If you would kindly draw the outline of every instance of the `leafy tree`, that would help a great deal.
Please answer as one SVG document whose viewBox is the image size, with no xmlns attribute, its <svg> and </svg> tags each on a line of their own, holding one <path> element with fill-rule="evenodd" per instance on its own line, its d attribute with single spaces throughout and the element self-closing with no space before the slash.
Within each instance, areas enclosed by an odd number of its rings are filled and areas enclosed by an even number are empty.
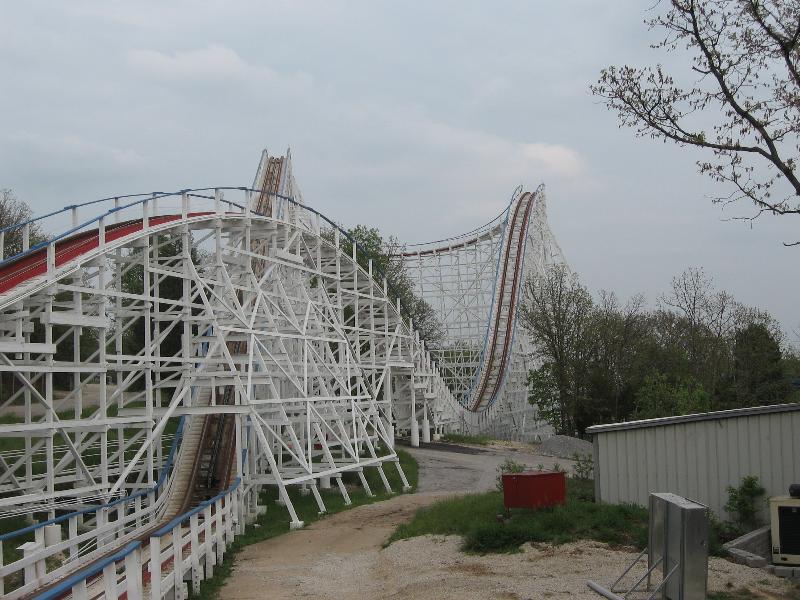
<svg viewBox="0 0 800 600">
<path fill-rule="evenodd" d="M 784 376 L 781 350 L 778 342 L 764 324 L 751 324 L 735 333 L 733 355 L 733 386 L 737 407 L 745 407 L 779 403 L 785 400 L 791 391 L 790 385 Z"/>
<path fill-rule="evenodd" d="M 521 323 L 536 341 L 538 356 L 547 364 L 557 392 L 557 405 L 553 409 L 558 414 L 556 430 L 560 433 L 574 435 L 578 432 L 577 409 L 586 397 L 588 366 L 592 350 L 593 332 L 592 312 L 594 304 L 588 291 L 565 265 L 550 265 L 542 276 L 529 280 L 525 284 L 525 300 L 520 313 Z"/>
<path fill-rule="evenodd" d="M 670 310 L 679 317 L 675 323 L 678 327 L 676 341 L 686 352 L 691 376 L 704 384 L 705 388 L 714 392 L 725 373 L 727 363 L 727 349 L 722 341 L 732 330 L 735 325 L 736 312 L 739 306 L 727 292 L 714 290 L 712 279 L 700 268 L 690 268 L 672 280 L 670 290 L 658 299 L 662 309 Z"/>
<path fill-rule="evenodd" d="M 800 42 L 800 3 L 775 0 L 669 0 L 666 11 L 647 22 L 652 29 L 662 30 L 666 36 L 654 47 L 671 53 L 680 47 L 687 49 L 691 57 L 688 87 L 681 86 L 660 64 L 654 67 L 611 66 L 602 71 L 599 81 L 591 87 L 592 92 L 604 100 L 607 107 L 617 113 L 621 125 L 635 129 L 636 134 L 709 150 L 711 157 L 697 162 L 700 171 L 731 188 L 730 194 L 719 196 L 716 201 L 748 200 L 756 206 L 757 214 L 800 214 L 800 180 L 796 174 L 800 125 L 800 69 L 798 49 Z"/>
<path fill-rule="evenodd" d="M 380 281 L 381 274 L 385 277 L 390 287 L 389 293 L 390 297 L 398 296 L 406 316 L 412 318 L 415 328 L 429 347 L 436 347 L 444 335 L 443 325 L 438 319 L 432 306 L 414 293 L 414 285 L 406 270 L 402 261 L 396 258 L 400 249 L 400 243 L 393 237 L 383 238 L 378 229 L 359 225 L 346 232 L 358 245 L 356 256 L 361 267 L 368 271 L 368 263 L 371 258 L 373 276 Z M 346 237 L 342 236 L 339 242 L 344 253 L 352 255 L 352 242 Z M 331 230 L 322 234 L 330 240 L 335 236 Z"/>
<path fill-rule="evenodd" d="M 520 319 L 533 338 L 541 366 L 529 373 L 529 400 L 558 433 L 579 435 L 590 425 L 636 418 L 650 418 L 789 401 L 793 392 L 789 383 L 800 376 L 800 360 L 782 349 L 782 334 L 775 320 L 765 312 L 739 304 L 727 292 L 715 290 L 712 280 L 700 269 L 690 269 L 672 280 L 671 289 L 660 298 L 658 309 L 645 311 L 643 297 L 637 296 L 623 305 L 613 293 L 601 292 L 596 303 L 575 276 L 562 267 L 551 267 L 542 275 L 528 282 Z"/>
<path fill-rule="evenodd" d="M 712 409 L 726 408 L 730 405 L 728 385 L 733 375 L 733 351 L 734 337 L 738 331 L 755 324 L 762 326 L 779 344 L 782 339 L 780 328 L 773 318 L 764 311 L 745 306 L 735 300 L 728 292 L 715 290 L 711 278 L 701 269 L 690 268 L 677 277 L 673 278 L 670 291 L 659 298 L 661 312 L 672 320 L 672 342 L 686 353 L 689 376 L 701 383 L 712 396 Z M 741 405 L 734 401 L 733 405 Z"/>
<path fill-rule="evenodd" d="M 557 433 L 564 433 L 566 428 L 564 421 L 564 412 L 561 407 L 559 391 L 556 380 L 553 374 L 551 363 L 546 363 L 537 369 L 531 370 L 528 376 L 528 390 L 530 403 L 537 408 L 538 417 L 552 426 Z"/>
<path fill-rule="evenodd" d="M 784 376 L 792 390 L 790 394 L 800 400 L 800 352 L 796 349 L 790 349 L 783 353 L 782 361 L 782 367 Z"/>
<path fill-rule="evenodd" d="M 711 400 L 709 395 L 700 384 L 688 377 L 672 382 L 664 374 L 656 372 L 646 378 L 643 385 L 637 390 L 635 417 L 641 419 L 645 419 L 669 416 L 702 413 L 710 410 Z"/>
<path fill-rule="evenodd" d="M 586 415 L 588 420 L 593 421 L 602 414 L 609 420 L 617 421 L 632 410 L 633 393 L 632 386 L 638 380 L 637 373 L 640 368 L 650 335 L 650 328 L 644 312 L 644 296 L 636 295 L 623 306 L 613 292 L 601 291 L 599 300 L 594 312 L 593 320 L 595 345 L 590 386 L 591 390 L 590 397 L 595 400 L 596 408 Z"/>
</svg>

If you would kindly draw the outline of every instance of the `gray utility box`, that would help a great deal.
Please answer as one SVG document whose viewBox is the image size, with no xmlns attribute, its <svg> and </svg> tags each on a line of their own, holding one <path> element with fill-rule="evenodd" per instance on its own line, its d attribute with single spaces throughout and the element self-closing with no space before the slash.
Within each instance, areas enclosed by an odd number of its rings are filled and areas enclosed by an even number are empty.
<svg viewBox="0 0 800 600">
<path fill-rule="evenodd" d="M 671 493 L 652 493 L 649 497 L 649 528 L 648 565 L 651 569 L 660 561 L 657 568 L 667 580 L 661 591 L 661 598 L 671 600 L 706 600 L 707 586 L 708 538 L 708 507 Z"/>
</svg>

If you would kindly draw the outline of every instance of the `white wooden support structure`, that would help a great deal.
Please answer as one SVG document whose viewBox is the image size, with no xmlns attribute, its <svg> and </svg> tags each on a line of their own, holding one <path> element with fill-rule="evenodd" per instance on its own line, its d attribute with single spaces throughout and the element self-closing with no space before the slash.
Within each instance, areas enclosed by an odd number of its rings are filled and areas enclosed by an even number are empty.
<svg viewBox="0 0 800 600">
<path fill-rule="evenodd" d="M 21 226 L 22 256 L 0 256 L 0 371 L 15 384 L 0 400 L 0 437 L 13 440 L 14 450 L 0 452 L 0 518 L 37 514 L 48 519 L 0 538 L 1 545 L 24 546 L 21 558 L 0 566 L 1 593 L 14 600 L 44 587 L 81 597 L 182 597 L 220 564 L 231 543 L 259 513 L 258 496 L 263 486 L 275 486 L 294 527 L 302 527 L 288 492 L 293 486 L 310 491 L 321 513 L 326 511 L 323 491 L 334 487 L 346 504 L 352 503 L 342 475 L 353 471 L 367 494 L 373 493 L 365 473 L 376 470 L 383 489 L 391 492 L 384 465 L 394 463 L 405 491 L 410 487 L 395 450 L 395 432 L 426 442 L 445 429 L 519 436 L 520 416 L 531 412 L 520 376 L 525 340 L 514 332 L 515 307 L 511 292 L 521 277 L 561 257 L 545 223 L 542 193 L 516 195 L 503 221 L 474 234 L 470 243 L 398 256 L 414 274 L 421 295 L 433 303 L 447 329 L 446 344 L 429 350 L 382 273 L 330 220 L 303 204 L 287 159 L 264 156 L 253 187 L 209 189 L 117 197 L 70 207 L 36 223 L 42 231 L 57 231 L 58 223 L 71 222 L 70 228 L 31 248 L 31 223 Z M 477 342 L 482 336 L 503 350 L 501 362 L 490 366 L 491 351 L 482 358 Z M 217 495 L 201 504 L 193 495 L 201 481 Z M 501 277 L 497 269 L 505 263 L 521 266 Z M 471 380 L 492 392 L 476 398 Z M 506 296 L 491 292 L 489 283 L 505 288 Z M 0 229 L 0 242 L 16 229 Z M 535 415 L 530 415 L 528 429 L 537 430 Z"/>
</svg>

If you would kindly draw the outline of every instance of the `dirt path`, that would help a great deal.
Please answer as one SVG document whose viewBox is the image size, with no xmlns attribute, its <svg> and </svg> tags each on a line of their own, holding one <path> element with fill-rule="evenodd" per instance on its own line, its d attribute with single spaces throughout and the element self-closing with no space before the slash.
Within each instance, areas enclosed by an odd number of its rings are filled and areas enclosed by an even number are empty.
<svg viewBox="0 0 800 600">
<path fill-rule="evenodd" d="M 303 529 L 245 548 L 237 557 L 234 573 L 220 593 L 219 598 L 236 600 L 314 598 L 336 600 L 367 598 L 415 600 L 480 600 L 490 598 L 513 600 L 549 598 L 598 598 L 585 587 L 587 578 L 607 582 L 611 575 L 620 573 L 635 556 L 630 552 L 613 550 L 603 544 L 588 542 L 552 547 L 526 545 L 520 554 L 470 556 L 459 552 L 460 539 L 452 536 L 427 536 L 397 542 L 383 550 L 382 545 L 397 525 L 409 520 L 417 509 L 448 495 L 493 488 L 495 481 L 495 467 L 508 456 L 525 463 L 551 465 L 553 460 L 520 449 L 496 448 L 477 454 L 470 454 L 414 449 L 413 453 L 420 464 L 420 493 L 398 496 L 384 502 L 360 507 L 330 516 Z M 782 593 L 787 588 L 785 582 L 760 571 L 713 558 L 710 567 L 710 588 L 720 590 L 747 586 L 773 593 Z"/>
</svg>

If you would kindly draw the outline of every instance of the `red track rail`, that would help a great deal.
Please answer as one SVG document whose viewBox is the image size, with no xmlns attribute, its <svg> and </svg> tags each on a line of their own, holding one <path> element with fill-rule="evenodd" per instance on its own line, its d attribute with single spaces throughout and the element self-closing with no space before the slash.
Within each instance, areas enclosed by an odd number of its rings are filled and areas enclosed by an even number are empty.
<svg viewBox="0 0 800 600">
<path fill-rule="evenodd" d="M 15 260 L 11 260 L 0 269 L 0 293 L 8 291 L 37 276 L 47 274 L 47 247 L 42 247 Z M 55 267 L 62 266 L 78 257 L 86 254 L 99 247 L 99 229 L 85 231 L 56 242 L 55 257 Z M 105 228 L 105 240 L 107 244 L 143 230 L 143 220 L 139 219 L 112 224 Z M 197 456 L 193 457 L 192 482 L 188 487 L 179 514 L 186 512 L 191 504 L 194 488 L 192 484 L 196 478 L 199 456 L 199 451 Z M 183 217 L 179 214 L 154 216 L 148 219 L 149 226 L 156 226 L 180 220 Z M 144 543 L 149 542 L 149 535 L 162 525 L 163 521 L 151 527 L 137 538 Z M 61 578 L 31 593 L 27 598 L 32 598 L 56 585 L 65 578 Z M 117 547 L 80 568 L 84 569 L 117 551 Z M 209 212 L 195 212 L 187 214 L 187 218 L 210 215 L 215 213 Z M 232 455 L 229 451 L 224 458 L 232 462 Z M 230 464 L 225 473 L 226 481 L 230 476 Z"/>
<path fill-rule="evenodd" d="M 37 276 L 47 274 L 47 247 L 42 247 L 15 260 L 13 259 L 7 264 L 0 268 L 0 293 L 4 293 L 25 282 Z M 82 232 L 56 242 L 55 255 L 55 266 L 59 267 L 80 256 L 88 253 L 99 247 L 99 230 L 95 229 L 87 232 Z M 105 229 L 105 237 L 106 243 L 111 242 L 143 230 L 143 220 L 129 220 L 124 222 L 109 225 Z M 150 226 L 160 225 L 182 219 L 180 214 L 149 217 L 148 222 Z M 187 218 L 214 214 L 211 212 L 197 212 L 188 214 Z"/>
<path fill-rule="evenodd" d="M 487 376 L 483 378 L 479 391 L 472 405 L 472 410 L 477 410 L 483 403 L 489 380 L 489 376 L 497 358 L 497 335 L 500 325 L 501 307 L 506 295 L 506 277 L 509 265 L 507 258 L 512 244 L 516 242 L 519 248 L 515 260 L 508 317 L 498 371 L 489 399 L 491 399 L 499 390 L 507 364 L 510 350 L 514 319 L 514 311 L 516 306 L 524 251 L 525 236 L 531 209 L 533 205 L 533 199 L 530 193 L 526 192 L 520 199 L 515 209 L 511 224 L 507 241 L 500 288 L 496 305 L 497 309 L 494 320 L 492 342 L 486 367 Z M 512 235 L 517 222 L 522 204 L 527 195 L 528 199 L 517 241 Z"/>
</svg>

